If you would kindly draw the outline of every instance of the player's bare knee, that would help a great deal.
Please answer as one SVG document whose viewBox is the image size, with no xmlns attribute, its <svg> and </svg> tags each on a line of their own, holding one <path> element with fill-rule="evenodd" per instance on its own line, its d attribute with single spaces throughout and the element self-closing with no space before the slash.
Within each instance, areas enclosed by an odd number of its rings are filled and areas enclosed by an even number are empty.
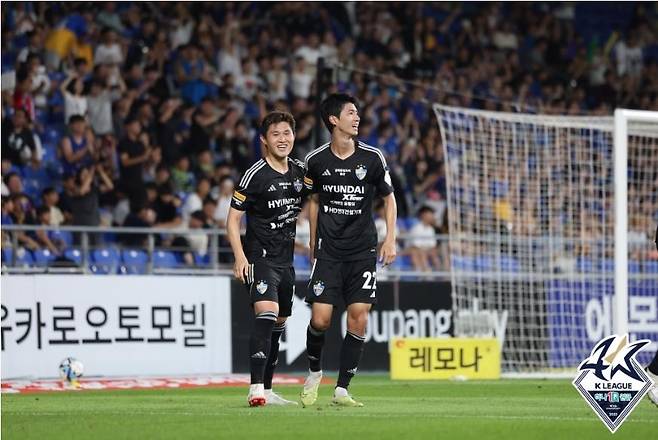
<svg viewBox="0 0 658 440">
<path fill-rule="evenodd" d="M 347 326 L 350 331 L 359 335 L 363 335 L 367 326 L 368 319 L 368 315 L 367 310 L 363 312 L 353 313 L 349 313 L 347 319 Z"/>
<path fill-rule="evenodd" d="M 319 331 L 325 331 L 329 328 L 330 324 L 330 318 L 322 317 L 313 317 L 311 320 L 311 326 L 315 329 Z"/>
</svg>

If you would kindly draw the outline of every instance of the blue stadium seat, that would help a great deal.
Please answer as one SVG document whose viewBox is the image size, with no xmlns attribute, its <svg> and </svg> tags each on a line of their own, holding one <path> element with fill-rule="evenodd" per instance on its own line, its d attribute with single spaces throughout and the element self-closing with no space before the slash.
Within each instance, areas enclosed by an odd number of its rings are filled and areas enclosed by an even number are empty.
<svg viewBox="0 0 658 440">
<path fill-rule="evenodd" d="M 478 256 L 480 257 L 476 257 L 474 262 L 475 268 L 476 271 L 489 272 L 493 270 L 493 261 L 491 257 L 485 256 Z"/>
<path fill-rule="evenodd" d="M 15 265 L 12 266 L 13 249 L 8 248 L 3 250 L 2 254 L 2 258 L 6 265 L 12 267 L 29 267 L 33 266 L 34 262 L 33 256 L 31 251 L 24 249 L 17 253 Z"/>
<path fill-rule="evenodd" d="M 210 254 L 208 253 L 204 254 L 206 255 L 201 255 L 195 252 L 193 255 L 194 256 L 194 260 L 196 265 L 202 267 L 209 267 L 210 265 Z"/>
<path fill-rule="evenodd" d="M 503 255 L 500 259 L 500 270 L 504 272 L 510 272 L 517 273 L 521 271 L 521 266 L 517 259 L 513 257 Z"/>
<path fill-rule="evenodd" d="M 392 267 L 393 268 L 397 270 L 413 270 L 413 266 L 411 258 L 409 255 L 402 255 L 397 257 L 395 261 L 393 262 Z"/>
<path fill-rule="evenodd" d="M 116 273 L 118 267 L 120 263 L 120 256 L 116 249 L 110 248 L 105 248 L 92 251 L 91 256 L 91 261 L 90 270 L 95 274 L 107 274 Z"/>
<path fill-rule="evenodd" d="M 606 273 L 614 273 L 615 264 L 614 263 L 614 259 L 605 259 L 601 261 L 601 272 Z"/>
<path fill-rule="evenodd" d="M 77 265 L 81 265 L 82 261 L 82 255 L 81 251 L 77 249 L 70 248 L 65 250 L 64 255 L 65 258 L 72 261 Z"/>
<path fill-rule="evenodd" d="M 408 218 L 404 219 L 406 224 L 406 228 L 404 228 L 408 231 L 420 221 L 417 218 L 413 217 L 406 217 Z"/>
<path fill-rule="evenodd" d="M 154 268 L 176 268 L 181 265 L 173 252 L 169 251 L 158 250 L 153 253 L 153 264 Z"/>
<path fill-rule="evenodd" d="M 295 268 L 295 269 L 304 270 L 310 270 L 311 267 L 311 263 L 310 258 L 304 255 L 300 255 L 295 253 L 294 255 L 293 264 Z"/>
<path fill-rule="evenodd" d="M 39 267 L 46 267 L 53 261 L 58 257 L 47 249 L 39 249 L 35 251 L 34 250 L 33 254 L 35 265 Z"/>
<path fill-rule="evenodd" d="M 628 269 L 629 273 L 641 273 L 641 269 L 640 264 L 638 261 L 630 260 L 628 263 Z"/>
<path fill-rule="evenodd" d="M 644 261 L 643 265 L 644 273 L 658 274 L 658 261 L 652 260 L 646 260 L 648 261 Z"/>
<path fill-rule="evenodd" d="M 121 273 L 134 274 L 142 274 L 146 273 L 146 268 L 148 261 L 148 255 L 145 251 L 141 250 L 126 250 L 124 249 L 121 254 L 122 260 Z"/>
<path fill-rule="evenodd" d="M 577 271 L 581 273 L 590 273 L 594 272 L 594 265 L 591 259 L 586 258 L 582 257 L 578 257 L 576 263 Z"/>
<path fill-rule="evenodd" d="M 43 157 L 42 159 L 45 164 L 55 162 L 57 161 L 57 152 L 56 147 L 52 144 L 44 143 L 43 146 Z"/>
<path fill-rule="evenodd" d="M 456 270 L 467 271 L 475 271 L 475 263 L 473 257 L 467 257 L 456 255 L 451 255 L 451 267 Z"/>
<path fill-rule="evenodd" d="M 43 139 L 45 142 L 57 145 L 61 137 L 61 131 L 57 128 L 53 126 L 49 126 L 45 128 Z"/>
<path fill-rule="evenodd" d="M 73 245 L 73 235 L 70 231 L 52 230 L 48 232 L 48 236 L 50 240 L 55 241 L 60 241 L 65 244 L 67 248 Z"/>
</svg>

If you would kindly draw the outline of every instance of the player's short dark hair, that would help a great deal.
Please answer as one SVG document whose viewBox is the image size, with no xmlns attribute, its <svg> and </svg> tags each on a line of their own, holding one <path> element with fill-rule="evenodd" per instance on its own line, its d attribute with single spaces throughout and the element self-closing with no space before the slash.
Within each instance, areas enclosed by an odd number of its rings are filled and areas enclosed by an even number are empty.
<svg viewBox="0 0 658 440">
<path fill-rule="evenodd" d="M 330 133 L 333 131 L 334 125 L 329 120 L 330 116 L 340 117 L 340 114 L 343 108 L 346 104 L 351 103 L 358 107 L 356 98 L 350 95 L 342 93 L 333 93 L 323 100 L 320 106 L 320 112 L 322 120 Z"/>
<path fill-rule="evenodd" d="M 296 123 L 294 118 L 291 113 L 280 111 L 272 111 L 266 115 L 261 124 L 260 129 L 260 133 L 264 138 L 268 130 L 271 125 L 279 123 L 284 122 L 288 123 L 292 130 L 294 135 L 296 128 Z"/>
</svg>

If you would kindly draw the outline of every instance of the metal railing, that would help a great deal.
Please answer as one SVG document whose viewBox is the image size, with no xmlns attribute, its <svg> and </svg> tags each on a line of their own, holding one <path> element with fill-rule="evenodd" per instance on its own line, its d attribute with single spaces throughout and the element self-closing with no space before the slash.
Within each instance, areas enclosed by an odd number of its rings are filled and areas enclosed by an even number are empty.
<svg viewBox="0 0 658 440">
<path fill-rule="evenodd" d="M 94 273 L 94 262 L 90 257 L 94 250 L 113 248 L 119 250 L 137 250 L 146 252 L 148 258 L 144 266 L 143 274 L 198 275 L 232 275 L 233 260 L 232 251 L 226 239 L 226 229 L 205 229 L 113 227 L 54 226 L 40 225 L 2 225 L 2 241 L 3 256 L 2 273 Z M 39 231 L 69 233 L 73 241 L 67 248 L 80 250 L 80 264 L 69 264 L 55 260 L 50 264 L 38 266 L 17 264 L 21 258 L 18 253 L 21 248 L 19 237 L 21 233 L 33 234 Z M 179 253 L 192 252 L 191 248 L 157 244 L 165 237 L 183 237 L 202 234 L 208 236 L 207 259 L 206 264 L 182 265 L 175 267 L 155 267 L 154 258 L 157 251 L 167 251 Z M 445 255 L 444 260 L 445 267 L 430 272 L 402 269 L 397 265 L 380 270 L 377 276 L 381 279 L 447 279 L 451 275 L 447 266 L 447 257 L 448 235 L 436 235 L 438 249 L 443 249 Z M 144 246 L 124 246 L 117 238 L 130 235 L 141 235 L 144 239 Z M 405 251 L 402 245 L 409 234 L 401 234 L 398 238 L 398 253 L 401 258 Z M 295 268 L 299 278 L 307 277 L 310 273 L 310 268 Z M 121 271 L 123 263 L 119 257 L 118 267 L 119 273 L 126 273 Z M 11 255 L 5 255 L 6 249 L 12 249 Z M 107 235 L 113 235 L 114 239 L 109 239 Z M 301 235 L 305 242 L 309 240 Z"/>
</svg>

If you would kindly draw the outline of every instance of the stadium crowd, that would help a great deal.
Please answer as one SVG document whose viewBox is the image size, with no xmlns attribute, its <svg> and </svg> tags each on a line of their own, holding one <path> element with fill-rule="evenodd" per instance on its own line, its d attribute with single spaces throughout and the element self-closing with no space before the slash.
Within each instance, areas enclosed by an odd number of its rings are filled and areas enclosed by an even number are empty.
<svg viewBox="0 0 658 440">
<path fill-rule="evenodd" d="M 157 245 L 188 247 L 201 254 L 208 252 L 206 235 L 184 235 L 186 230 L 224 227 L 235 179 L 261 154 L 256 127 L 269 109 L 289 109 L 298 121 L 294 156 L 301 158 L 329 136 L 316 119 L 315 100 L 318 92 L 347 91 L 361 100 L 360 139 L 383 150 L 392 171 L 402 230 L 410 235 L 401 243 L 408 266 L 418 270 L 447 269 L 446 248 L 435 241 L 431 232 L 447 232 L 446 190 L 443 149 L 431 102 L 495 110 L 577 115 L 609 115 L 616 106 L 658 110 L 658 9 L 648 2 L 592 8 L 581 4 L 349 2 L 323 3 L 290 2 L 198 3 L 107 2 L 92 5 L 74 2 L 18 2 L 2 3 L 2 224 L 103 225 L 174 228 L 182 233 L 163 237 Z M 29 249 L 45 248 L 59 256 L 64 245 L 45 233 L 19 235 L 20 244 Z M 116 238 L 128 246 L 143 246 L 141 235 Z M 301 256 L 309 250 L 301 240 L 296 250 Z M 326 68 L 318 73 L 318 59 Z"/>
</svg>

